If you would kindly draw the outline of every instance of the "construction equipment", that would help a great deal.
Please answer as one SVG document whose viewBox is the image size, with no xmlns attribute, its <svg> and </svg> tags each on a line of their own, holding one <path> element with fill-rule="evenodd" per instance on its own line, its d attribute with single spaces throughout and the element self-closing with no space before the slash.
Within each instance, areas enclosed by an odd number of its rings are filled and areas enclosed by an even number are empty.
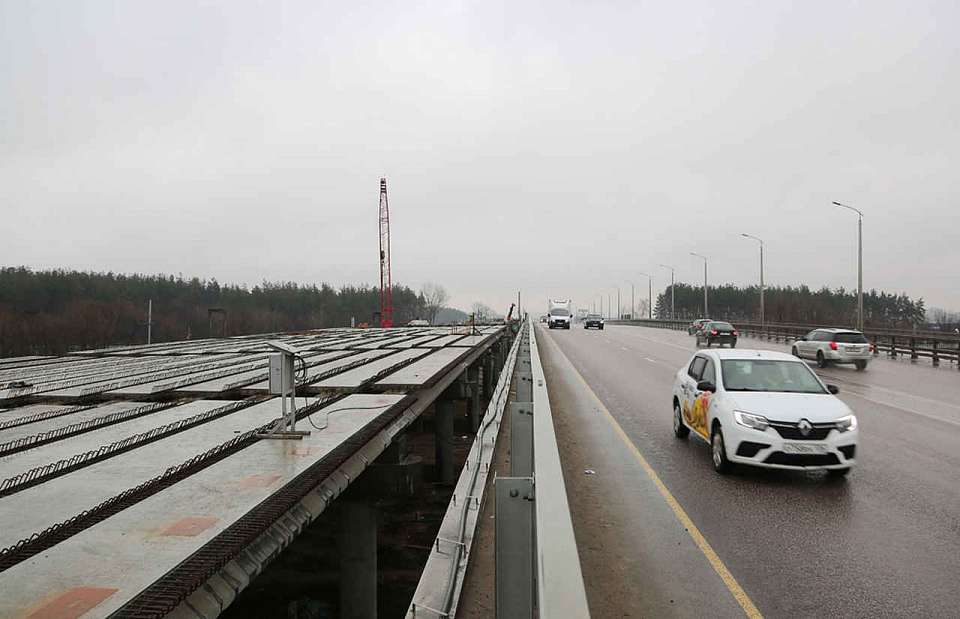
<svg viewBox="0 0 960 619">
<path fill-rule="evenodd" d="M 392 285 L 391 275 L 390 234 L 389 213 L 386 182 L 386 178 L 380 178 L 380 187 L 379 219 L 380 249 L 380 327 L 388 328 L 393 326 Z"/>
</svg>

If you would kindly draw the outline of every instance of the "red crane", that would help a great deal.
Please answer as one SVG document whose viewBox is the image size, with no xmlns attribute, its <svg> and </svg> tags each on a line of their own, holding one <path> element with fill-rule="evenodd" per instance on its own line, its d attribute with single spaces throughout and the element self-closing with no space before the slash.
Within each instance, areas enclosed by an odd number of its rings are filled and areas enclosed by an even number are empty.
<svg viewBox="0 0 960 619">
<path fill-rule="evenodd" d="M 389 213 L 386 183 L 386 178 L 380 178 L 380 185 L 379 222 L 380 244 L 380 301 L 381 327 L 388 328 L 393 326 L 392 282 L 391 277 L 390 234 Z"/>
</svg>

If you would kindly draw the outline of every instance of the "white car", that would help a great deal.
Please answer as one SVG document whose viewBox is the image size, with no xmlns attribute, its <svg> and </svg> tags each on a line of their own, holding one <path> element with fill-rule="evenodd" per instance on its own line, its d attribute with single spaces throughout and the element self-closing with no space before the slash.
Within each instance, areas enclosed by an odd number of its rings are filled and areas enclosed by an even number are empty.
<svg viewBox="0 0 960 619">
<path fill-rule="evenodd" d="M 857 419 L 848 407 L 834 395 L 839 391 L 834 385 L 827 385 L 801 360 L 784 353 L 754 350 L 707 350 L 698 352 L 677 374 L 673 390 L 673 429 L 678 438 L 686 438 L 692 430 L 710 444 L 714 468 L 719 472 L 726 472 L 735 463 L 772 468 L 798 470 L 825 469 L 832 475 L 845 475 L 855 463 L 858 436 Z"/>
<path fill-rule="evenodd" d="M 824 368 L 834 363 L 845 363 L 854 364 L 857 370 L 865 370 L 872 356 L 873 348 L 862 332 L 848 329 L 832 329 L 816 329 L 796 340 L 792 347 L 792 354 L 797 357 L 816 360 L 819 367 Z"/>
</svg>

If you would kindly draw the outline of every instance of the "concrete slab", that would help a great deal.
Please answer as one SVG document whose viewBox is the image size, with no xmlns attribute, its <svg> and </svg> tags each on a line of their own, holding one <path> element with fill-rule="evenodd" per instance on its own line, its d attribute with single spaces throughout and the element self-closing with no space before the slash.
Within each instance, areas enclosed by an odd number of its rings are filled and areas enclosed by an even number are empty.
<svg viewBox="0 0 960 619">
<path fill-rule="evenodd" d="M 130 386 L 179 377 L 196 372 L 228 367 L 242 360 L 242 356 L 191 357 L 159 357 L 156 365 L 131 374 L 119 373 L 114 376 L 93 382 L 83 381 L 79 384 L 71 384 L 62 388 L 40 388 L 36 391 L 52 397 L 81 397 L 86 395 L 102 393 Z"/>
<path fill-rule="evenodd" d="M 31 612 L 45 611 L 64 596 L 90 598 L 84 618 L 106 617 L 216 536 L 251 509 L 273 495 L 287 483 L 401 399 L 401 395 L 379 395 L 357 394 L 332 404 L 330 408 L 339 409 L 351 405 L 376 410 L 349 410 L 329 414 L 325 430 L 314 432 L 302 441 L 261 441 L 165 490 L 58 544 L 49 550 L 0 573 L 0 616 L 22 617 Z M 326 416 L 321 411 L 313 415 L 320 426 Z"/>
<path fill-rule="evenodd" d="M 197 372 L 191 372 L 176 376 L 143 383 L 107 392 L 108 396 L 134 397 L 151 395 L 172 390 L 178 387 L 201 382 L 222 376 L 228 376 L 259 368 L 263 372 L 267 371 L 269 361 L 266 354 L 245 355 L 236 363 L 220 365 L 211 369 Z"/>
<path fill-rule="evenodd" d="M 0 530 L 0 548 L 11 546 L 19 541 L 95 506 L 107 499 L 161 474 L 166 470 L 229 440 L 234 434 L 250 430 L 267 423 L 280 416 L 280 404 L 278 400 L 271 400 L 233 413 L 158 441 L 140 447 L 0 499 L 0 520 L 4 525 Z"/>
<path fill-rule="evenodd" d="M 473 335 L 464 337 L 450 345 L 456 347 L 465 347 L 470 348 L 481 344 L 492 337 L 493 337 L 493 334 L 482 334 L 480 335 Z"/>
<path fill-rule="evenodd" d="M 389 355 L 391 351 L 385 350 L 374 350 L 361 352 L 349 351 L 344 351 L 355 353 L 348 356 L 344 357 L 309 368 L 305 382 L 308 385 L 312 385 L 321 376 L 329 372 L 335 372 L 339 369 L 351 367 L 353 364 L 376 360 Z M 248 391 L 252 393 L 266 393 L 268 388 L 268 380 L 263 381 L 244 387 L 244 391 Z"/>
<path fill-rule="evenodd" d="M 43 433 L 74 424 L 91 420 L 98 417 L 140 406 L 144 402 L 128 401 L 103 404 L 93 408 L 66 415 L 43 420 L 28 424 L 0 430 L 0 444 L 7 443 L 26 437 Z M 69 408 L 69 405 L 55 405 L 53 409 Z M 5 459 L 0 458 L 1 463 Z M 2 418 L 6 419 L 7 415 Z"/>
<path fill-rule="evenodd" d="M 10 409 L 0 408 L 0 423 L 6 422 L 18 418 L 59 409 L 68 408 L 70 405 L 54 404 L 32 404 Z"/>
<path fill-rule="evenodd" d="M 121 440 L 230 403 L 226 400 L 197 400 L 115 424 L 66 438 L 22 452 L 0 458 L 0 480 L 7 479 L 41 466 L 49 464 L 111 444 Z M 98 416 L 141 406 L 138 402 L 119 402 L 97 407 Z M 0 441 L 5 438 L 0 433 Z"/>
<path fill-rule="evenodd" d="M 380 372 L 384 371 L 410 360 L 415 359 L 430 352 L 422 349 L 410 349 L 408 350 L 401 350 L 380 359 L 375 360 L 356 368 L 344 372 L 323 380 L 310 386 L 321 389 L 356 388 L 368 381 Z"/>
<path fill-rule="evenodd" d="M 419 387 L 427 384 L 433 379 L 441 375 L 446 368 L 468 354 L 470 351 L 460 348 L 444 348 L 432 352 L 425 357 L 414 362 L 385 377 L 376 383 L 378 386 L 401 387 L 407 386 L 412 387 Z"/>
<path fill-rule="evenodd" d="M 268 363 L 255 369 L 185 386 L 177 389 L 177 393 L 217 393 L 242 387 L 247 387 L 257 383 L 262 383 L 262 389 L 267 389 L 267 381 L 263 379 L 267 372 Z M 326 362 L 352 355 L 350 351 L 331 351 L 322 353 L 314 352 L 305 353 L 309 377 L 312 368 L 322 365 L 333 367 Z"/>
<path fill-rule="evenodd" d="M 447 346 L 456 342 L 464 337 L 463 335 L 447 335 L 434 340 L 423 345 L 424 347 L 433 348 L 439 348 Z"/>
<path fill-rule="evenodd" d="M 405 349 L 416 347 L 420 347 L 427 343 L 437 339 L 437 338 L 442 336 L 439 334 L 432 334 L 424 336 L 420 336 L 413 339 L 391 344 L 387 346 L 388 348 Z"/>
</svg>

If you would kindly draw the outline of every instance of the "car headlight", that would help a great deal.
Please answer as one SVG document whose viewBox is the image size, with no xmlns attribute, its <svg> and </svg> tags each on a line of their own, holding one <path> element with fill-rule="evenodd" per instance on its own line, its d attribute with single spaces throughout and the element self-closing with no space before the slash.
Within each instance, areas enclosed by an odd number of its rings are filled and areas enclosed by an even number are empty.
<svg viewBox="0 0 960 619">
<path fill-rule="evenodd" d="M 766 430 L 769 426 L 768 421 L 765 417 L 741 411 L 734 411 L 734 417 L 738 424 L 743 426 L 762 431 Z"/>
<path fill-rule="evenodd" d="M 858 426 L 857 419 L 855 415 L 850 415 L 837 420 L 836 425 L 837 430 L 841 432 L 856 430 Z"/>
</svg>

